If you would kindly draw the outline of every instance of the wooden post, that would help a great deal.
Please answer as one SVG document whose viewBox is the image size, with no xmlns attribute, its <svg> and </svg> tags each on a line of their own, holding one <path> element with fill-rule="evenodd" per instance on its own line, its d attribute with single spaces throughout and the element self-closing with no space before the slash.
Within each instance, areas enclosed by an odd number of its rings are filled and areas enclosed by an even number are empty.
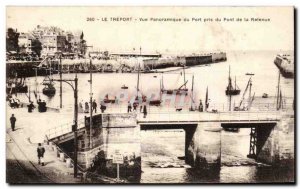
<svg viewBox="0 0 300 189">
<path fill-rule="evenodd" d="M 119 163 L 117 163 L 117 181 L 121 180 L 120 179 L 119 172 Z"/>
</svg>

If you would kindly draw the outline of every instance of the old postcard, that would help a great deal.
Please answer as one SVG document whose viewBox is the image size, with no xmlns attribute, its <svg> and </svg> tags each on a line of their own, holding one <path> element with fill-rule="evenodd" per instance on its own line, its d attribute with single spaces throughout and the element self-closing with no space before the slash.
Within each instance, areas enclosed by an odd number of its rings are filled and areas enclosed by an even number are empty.
<svg viewBox="0 0 300 189">
<path fill-rule="evenodd" d="M 67 7 L 46 7 L 7 6 L 6 11 L 6 179 L 9 184 L 39 183 L 133 184 L 248 183 L 295 183 L 295 101 L 294 80 L 295 76 L 294 55 L 294 7 Z"/>
</svg>

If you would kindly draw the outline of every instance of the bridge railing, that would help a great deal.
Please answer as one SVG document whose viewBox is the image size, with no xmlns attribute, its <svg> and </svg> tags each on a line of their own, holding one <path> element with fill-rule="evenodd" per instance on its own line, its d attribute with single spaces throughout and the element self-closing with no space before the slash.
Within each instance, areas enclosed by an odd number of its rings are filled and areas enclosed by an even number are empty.
<svg viewBox="0 0 300 189">
<path fill-rule="evenodd" d="M 258 111 L 262 112 L 275 111 L 277 110 L 276 103 L 256 103 L 251 106 L 250 110 L 253 111 Z M 151 106 L 147 105 L 147 112 L 150 113 L 172 113 L 176 111 L 176 106 L 162 106 L 164 107 L 156 106 Z M 105 113 L 127 113 L 128 108 L 126 104 L 107 104 L 106 108 Z M 228 104 L 224 103 L 217 103 L 213 104 L 209 104 L 209 111 L 216 110 L 219 112 L 228 112 L 229 108 Z M 178 109 L 182 109 L 181 112 L 192 112 L 190 111 L 191 105 L 189 104 L 186 104 L 177 108 Z M 292 110 L 293 108 L 293 104 L 291 103 L 285 103 L 281 109 L 281 110 L 285 111 Z M 193 110 L 194 108 L 196 112 L 199 108 L 197 104 L 193 106 Z M 140 112 L 140 106 L 136 107 L 136 112 Z M 235 108 L 232 106 L 231 111 Z M 97 113 L 99 111 L 100 111 L 98 107 Z M 132 110 L 134 112 L 133 107 Z"/>
<path fill-rule="evenodd" d="M 45 135 L 46 135 L 48 139 L 52 139 L 56 137 L 60 136 L 64 134 L 72 132 L 72 125 L 75 123 L 73 122 L 67 122 L 69 123 L 65 123 L 58 126 L 50 129 L 46 131 Z M 83 128 L 84 126 L 84 119 L 80 119 L 79 121 L 78 119 L 78 129 Z"/>
<path fill-rule="evenodd" d="M 280 112 L 278 111 L 261 112 L 241 111 L 234 111 L 230 112 L 219 112 L 215 113 L 209 112 L 175 112 L 171 113 L 163 112 L 149 113 L 144 117 L 143 113 L 138 113 L 137 115 L 138 121 L 143 122 L 151 122 L 153 123 L 166 122 L 218 122 L 222 121 L 227 122 L 240 122 L 245 121 L 249 122 L 253 121 L 264 122 L 280 120 Z"/>
</svg>

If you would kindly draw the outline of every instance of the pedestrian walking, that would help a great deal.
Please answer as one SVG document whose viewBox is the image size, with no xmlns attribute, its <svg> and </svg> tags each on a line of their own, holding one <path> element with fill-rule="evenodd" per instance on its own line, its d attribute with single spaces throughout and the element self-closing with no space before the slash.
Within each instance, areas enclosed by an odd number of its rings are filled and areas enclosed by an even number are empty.
<svg viewBox="0 0 300 189">
<path fill-rule="evenodd" d="M 100 108 L 102 113 L 104 113 L 104 112 L 106 109 L 106 105 L 103 99 L 100 104 Z"/>
<path fill-rule="evenodd" d="M 95 98 L 94 101 L 92 103 L 92 113 L 95 109 L 95 113 L 97 113 L 97 104 Z"/>
<path fill-rule="evenodd" d="M 44 166 L 44 158 L 45 148 L 40 144 L 42 143 L 38 143 L 37 153 L 38 159 L 38 164 L 42 164 L 40 165 Z"/>
<path fill-rule="evenodd" d="M 83 102 L 82 99 L 80 103 L 79 101 L 79 105 L 78 112 L 80 113 L 84 113 L 83 104 Z"/>
<path fill-rule="evenodd" d="M 38 112 L 42 112 L 42 102 L 40 98 L 37 102 L 38 106 Z"/>
<path fill-rule="evenodd" d="M 143 110 L 144 118 L 146 118 L 147 114 L 147 107 L 145 103 L 143 106 Z"/>
<path fill-rule="evenodd" d="M 35 107 L 33 104 L 33 102 L 30 102 L 30 104 L 26 106 L 28 107 L 28 111 L 30 114 Z"/>
<path fill-rule="evenodd" d="M 128 101 L 128 107 L 127 112 L 129 112 L 127 113 L 132 112 L 132 107 L 130 101 Z"/>
<path fill-rule="evenodd" d="M 46 112 L 47 110 L 47 105 L 44 99 L 43 102 L 41 104 L 42 108 L 41 106 L 41 112 Z"/>
<path fill-rule="evenodd" d="M 208 113 L 209 109 L 208 111 L 209 107 L 209 102 L 207 102 L 206 105 L 206 110 Z"/>
<path fill-rule="evenodd" d="M 199 107 L 199 112 L 203 112 L 203 107 L 202 100 L 200 100 Z"/>
<path fill-rule="evenodd" d="M 16 117 L 15 118 L 13 113 L 11 117 L 10 116 L 11 127 L 12 131 L 15 131 L 15 127 Z"/>
<path fill-rule="evenodd" d="M 133 111 L 136 111 L 137 105 L 138 107 L 138 102 L 134 102 L 133 105 Z"/>
</svg>

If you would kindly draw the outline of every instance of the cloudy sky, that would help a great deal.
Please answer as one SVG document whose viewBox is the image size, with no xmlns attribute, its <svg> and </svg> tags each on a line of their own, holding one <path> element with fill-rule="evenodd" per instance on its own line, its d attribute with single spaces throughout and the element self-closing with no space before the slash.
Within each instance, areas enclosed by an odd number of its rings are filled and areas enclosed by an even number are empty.
<svg viewBox="0 0 300 189">
<path fill-rule="evenodd" d="M 293 7 L 268 7 L 255 8 L 253 7 L 243 8 L 193 7 L 195 8 L 187 7 L 7 7 L 7 27 L 17 28 L 20 32 L 26 32 L 34 28 L 38 25 L 47 26 L 56 26 L 66 30 L 76 31 L 83 30 L 87 42 L 96 49 L 114 51 L 132 51 L 134 47 L 137 51 L 141 45 L 143 52 L 168 52 L 180 53 L 219 50 L 225 51 L 238 50 L 293 50 L 294 42 L 294 13 Z M 190 22 L 170 22 L 160 21 L 156 22 L 150 21 L 143 22 L 138 20 L 141 18 L 189 18 Z M 224 17 L 228 19 L 233 18 L 248 18 L 249 22 L 243 21 L 224 21 Z M 131 21 L 108 21 L 112 18 L 120 17 L 131 18 Z M 261 18 L 270 19 L 270 22 L 257 22 L 251 21 L 251 18 Z M 204 18 L 212 18 L 212 22 L 204 22 Z M 201 18 L 203 21 L 192 21 L 192 18 Z M 87 21 L 87 18 L 95 18 L 95 21 Z M 220 18 L 221 22 L 214 21 L 216 18 Z M 100 21 L 105 18 L 109 19 L 107 21 Z"/>
</svg>

